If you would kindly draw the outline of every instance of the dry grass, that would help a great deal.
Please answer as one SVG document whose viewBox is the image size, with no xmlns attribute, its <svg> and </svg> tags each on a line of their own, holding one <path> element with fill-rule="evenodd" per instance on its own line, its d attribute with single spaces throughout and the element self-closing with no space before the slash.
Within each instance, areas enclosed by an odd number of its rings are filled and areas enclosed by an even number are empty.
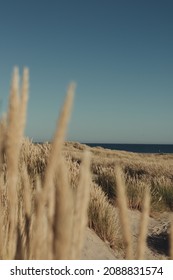
<svg viewBox="0 0 173 280">
<path fill-rule="evenodd" d="M 124 242 L 125 247 L 126 259 L 130 260 L 134 258 L 133 256 L 132 239 L 131 231 L 129 222 L 127 202 L 127 197 L 125 191 L 125 186 L 123 180 L 122 174 L 120 168 L 117 167 L 116 171 L 117 189 L 118 206 L 119 210 L 120 219 L 122 230 L 122 231 Z"/>
<path fill-rule="evenodd" d="M 84 232 L 87 222 L 87 212 L 89 197 L 89 178 L 90 174 L 89 165 L 89 154 L 86 154 L 81 172 L 79 187 L 77 189 L 77 196 L 73 195 L 71 187 L 68 180 L 66 165 L 62 153 L 62 147 L 64 142 L 65 134 L 70 115 L 75 87 L 72 83 L 68 89 L 66 99 L 60 115 L 51 150 L 44 166 L 44 176 L 38 178 L 39 167 L 32 181 L 28 171 L 31 166 L 27 163 L 24 154 L 20 154 L 26 113 L 26 105 L 28 97 L 28 70 L 25 69 L 23 75 L 23 83 L 21 89 L 19 87 L 19 80 L 18 69 L 15 68 L 13 76 L 6 124 L 1 122 L 0 150 L 1 154 L 0 193 L 1 197 L 0 204 L 0 259 L 69 259 L 79 257 L 83 243 Z M 75 232 L 75 228 L 77 224 L 79 232 L 76 236 Z M 28 146 L 28 152 L 32 152 Z M 77 211 L 80 207 L 83 211 Z M 19 91 L 21 91 L 21 95 L 19 97 Z"/>
<path fill-rule="evenodd" d="M 106 196 L 99 186 L 96 183 L 92 184 L 90 200 L 89 207 L 88 220 L 89 218 L 89 227 L 94 229 L 94 230 L 102 240 L 104 240 L 111 247 L 116 250 L 116 249 L 120 249 L 122 246 L 121 235 L 120 230 L 119 219 L 118 214 L 115 208 L 109 202 Z"/>
<path fill-rule="evenodd" d="M 107 244 L 115 250 L 125 249 L 125 259 L 134 259 L 132 233 L 128 218 L 128 208 L 141 210 L 142 212 L 137 249 L 137 259 L 143 259 L 146 246 L 148 216 L 165 211 L 173 211 L 173 155 L 143 155 L 132 153 L 106 150 L 101 148 L 90 148 L 80 143 L 64 142 L 74 96 L 75 85 L 71 84 L 68 89 L 66 99 L 58 120 L 57 126 L 52 143 L 34 144 L 28 139 L 22 138 L 25 124 L 29 85 L 28 80 L 28 69 L 24 70 L 21 89 L 19 86 L 19 77 L 18 70 L 16 67 L 13 75 L 7 116 L 0 121 L 0 259 L 80 259 L 81 253 L 85 238 L 85 230 L 87 225 L 92 228 Z M 170 238 L 170 258 L 173 259 L 173 231 L 171 223 Z M 148 194 L 144 197 L 147 188 L 150 192 L 151 201 L 149 209 L 149 198 Z M 122 244 L 121 231 L 123 236 L 124 244 Z M 119 206 L 119 216 L 117 210 Z"/>
</svg>

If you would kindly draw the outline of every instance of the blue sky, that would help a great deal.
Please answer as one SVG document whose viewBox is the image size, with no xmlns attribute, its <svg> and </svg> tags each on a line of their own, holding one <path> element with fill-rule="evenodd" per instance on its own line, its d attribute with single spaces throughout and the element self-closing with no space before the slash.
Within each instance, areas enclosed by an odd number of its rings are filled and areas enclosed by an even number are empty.
<svg viewBox="0 0 173 280">
<path fill-rule="evenodd" d="M 66 140 L 83 142 L 112 143 L 173 143 L 173 15 L 173 1 L 147 0 L 72 0 L 37 0 L 33 1 L 19 0 L 12 1 L 6 0 L 0 0 L 0 92 L 1 106 L 0 111 L 5 111 L 7 106 L 12 70 L 15 65 L 19 66 L 21 74 L 24 66 L 30 67 L 30 95 L 28 107 L 27 124 L 25 131 L 25 135 L 36 141 L 43 141 L 50 140 L 53 136 L 60 108 L 63 103 L 67 87 L 70 81 L 75 81 L 77 85 L 73 110 Z"/>
</svg>

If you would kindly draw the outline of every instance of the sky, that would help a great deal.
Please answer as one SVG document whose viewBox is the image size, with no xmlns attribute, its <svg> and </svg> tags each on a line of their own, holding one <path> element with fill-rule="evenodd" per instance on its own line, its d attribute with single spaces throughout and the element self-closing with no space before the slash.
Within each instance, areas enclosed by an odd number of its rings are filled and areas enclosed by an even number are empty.
<svg viewBox="0 0 173 280">
<path fill-rule="evenodd" d="M 46 0 L 0 0 L 0 113 L 5 112 L 7 108 L 10 85 L 13 67 L 17 65 L 22 76 L 23 67 L 28 66 L 30 73 L 30 88 L 25 135 L 35 141 L 50 141 L 53 137 L 61 107 L 64 101 L 68 85 L 71 81 L 75 81 L 77 85 L 71 119 L 69 125 L 66 140 L 87 143 L 129 143 L 160 144 L 173 144 L 173 8 L 173 0 L 163 0 Z"/>
</svg>

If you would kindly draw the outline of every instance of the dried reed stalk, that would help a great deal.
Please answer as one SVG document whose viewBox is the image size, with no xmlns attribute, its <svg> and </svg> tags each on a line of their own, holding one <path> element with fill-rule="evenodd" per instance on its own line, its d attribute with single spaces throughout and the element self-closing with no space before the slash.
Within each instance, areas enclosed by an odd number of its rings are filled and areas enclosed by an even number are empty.
<svg viewBox="0 0 173 280">
<path fill-rule="evenodd" d="M 91 178 L 90 169 L 90 155 L 89 151 L 85 151 L 83 155 L 83 161 L 81 165 L 80 173 L 79 184 L 76 190 L 75 196 L 74 213 L 74 218 L 72 236 L 72 244 L 71 249 L 72 259 L 80 259 L 80 256 L 84 241 L 85 234 L 85 230 L 87 225 L 88 219 L 88 213 L 87 213 L 89 201 L 90 189 Z"/>
<path fill-rule="evenodd" d="M 7 178 L 8 203 L 9 219 L 9 241 L 7 249 L 7 259 L 14 259 L 15 255 L 17 239 L 17 187 L 18 161 L 18 141 L 19 141 L 18 137 L 19 129 L 18 125 L 19 119 L 18 120 L 19 102 L 19 80 L 18 69 L 15 67 L 14 71 L 9 102 L 9 108 L 7 117 L 8 129 L 7 127 L 6 145 L 5 150 L 6 148 L 7 166 L 7 171 L 8 169 Z"/>
<path fill-rule="evenodd" d="M 26 214 L 29 218 L 31 214 L 31 203 L 32 199 L 31 194 L 31 185 L 29 179 L 28 173 L 26 167 L 25 165 L 22 169 L 22 173 L 23 187 L 23 203 L 25 216 Z"/>
<path fill-rule="evenodd" d="M 29 204 L 31 204 L 31 200 L 30 192 L 31 192 L 29 184 L 29 180 L 27 172 L 26 167 L 22 168 L 21 172 L 22 176 L 21 181 L 22 179 L 22 189 L 17 192 L 22 192 L 22 196 L 23 200 L 18 202 L 19 208 L 18 212 L 19 221 L 18 230 L 17 253 L 16 258 L 21 259 L 26 259 L 28 258 L 29 248 L 29 231 L 28 227 L 30 210 L 29 209 Z M 19 129 L 18 133 L 19 133 L 18 137 L 19 141 L 19 150 L 22 143 L 24 129 L 25 127 L 26 118 L 27 106 L 28 97 L 29 83 L 29 72 L 27 68 L 24 68 L 20 96 L 19 104 L 18 117 L 18 125 Z"/>
<path fill-rule="evenodd" d="M 31 185 L 29 179 L 29 178 L 25 164 L 20 171 L 21 173 L 21 183 L 19 184 L 19 188 L 20 198 L 18 203 L 19 207 L 18 213 L 19 221 L 18 231 L 18 235 L 20 238 L 18 241 L 18 250 L 17 248 L 18 254 L 18 258 L 21 259 L 29 259 L 30 251 L 30 226 L 32 214 L 31 211 L 31 204 L 32 200 L 31 193 Z"/>
<path fill-rule="evenodd" d="M 74 96 L 75 84 L 71 83 L 69 86 L 67 91 L 67 95 L 58 120 L 57 127 L 54 137 L 52 145 L 52 147 L 47 166 L 45 172 L 45 174 L 43 186 L 44 192 L 43 201 L 43 205 L 47 204 L 48 217 L 49 227 L 51 228 L 53 227 L 53 223 L 55 211 L 55 204 L 54 206 L 55 200 L 54 201 L 55 194 L 54 183 L 53 181 L 58 164 L 59 166 L 59 161 L 61 157 L 61 153 L 63 146 L 64 141 L 67 127 L 70 117 L 71 110 Z M 52 247 L 53 237 L 49 232 L 49 248 Z"/>
<path fill-rule="evenodd" d="M 124 240 L 126 259 L 131 260 L 129 259 L 133 259 L 132 239 L 131 231 L 129 222 L 128 213 L 128 208 L 127 197 L 125 191 L 125 184 L 123 178 L 122 172 L 120 168 L 121 167 L 116 167 L 115 172 L 116 176 L 117 192 L 117 199 L 119 210 L 120 221 L 122 229 L 123 238 Z"/>
<path fill-rule="evenodd" d="M 145 195 L 143 204 L 143 208 L 141 218 L 139 233 L 138 241 L 137 246 L 137 259 L 140 260 L 144 259 L 145 255 L 146 242 L 147 234 L 148 222 L 150 207 L 150 194 L 148 189 L 147 188 Z"/>
<path fill-rule="evenodd" d="M 55 213 L 53 223 L 53 241 L 52 245 L 53 253 L 53 259 L 57 259 L 61 260 L 65 259 L 69 259 L 71 258 L 70 253 L 72 234 L 73 212 L 73 196 L 72 189 L 70 186 L 68 181 L 67 170 L 64 160 L 61 158 L 56 175 L 55 182 Z"/>
<path fill-rule="evenodd" d="M 28 98 L 29 84 L 29 72 L 28 68 L 24 68 L 23 73 L 23 77 L 21 90 L 20 103 L 19 119 L 20 123 L 20 134 L 21 132 L 20 139 L 22 140 L 24 128 L 25 128 L 26 119 L 27 109 Z M 20 144 L 21 146 L 21 143 Z"/>
<path fill-rule="evenodd" d="M 75 84 L 71 83 L 68 88 L 67 93 L 67 95 L 58 120 L 57 127 L 54 137 L 51 151 L 48 162 L 47 167 L 45 171 L 45 175 L 43 187 L 45 190 L 45 199 L 47 200 L 48 206 L 48 216 L 50 221 L 52 221 L 54 213 L 54 206 L 52 202 L 53 200 L 54 195 L 53 180 L 60 156 L 60 154 L 62 150 L 66 132 L 67 127 L 70 117 L 71 110 L 74 96 Z"/>
<path fill-rule="evenodd" d="M 46 208 L 44 204 L 44 195 L 41 184 L 41 183 L 38 177 L 37 179 L 36 186 L 36 190 L 34 196 L 34 212 L 31 218 L 30 233 L 30 246 L 29 259 L 41 260 L 46 259 L 51 259 L 47 255 L 48 246 L 47 245 L 47 238 L 49 230 L 52 230 L 49 228 L 48 230 L 47 212 Z M 48 249 L 51 250 L 51 248 Z"/>
<path fill-rule="evenodd" d="M 25 114 L 23 106 L 22 115 L 20 115 L 21 109 L 19 97 L 19 80 L 18 67 L 14 68 L 14 69 L 10 95 L 8 112 L 7 119 L 7 131 L 6 138 L 5 147 L 7 162 L 7 184 L 8 198 L 7 196 L 8 201 L 9 221 L 9 243 L 7 247 L 7 259 L 13 259 L 15 256 L 16 247 L 17 231 L 17 207 L 18 203 L 17 190 L 18 168 L 18 163 L 19 155 L 23 134 L 23 127 L 25 122 L 24 118 L 26 114 Z M 22 98 L 24 99 L 24 95 L 27 94 L 28 85 L 22 85 L 25 90 L 22 94 Z M 24 83 L 26 83 L 25 75 L 26 77 L 26 72 L 24 72 Z M 20 118 L 23 117 L 23 120 Z"/>
</svg>

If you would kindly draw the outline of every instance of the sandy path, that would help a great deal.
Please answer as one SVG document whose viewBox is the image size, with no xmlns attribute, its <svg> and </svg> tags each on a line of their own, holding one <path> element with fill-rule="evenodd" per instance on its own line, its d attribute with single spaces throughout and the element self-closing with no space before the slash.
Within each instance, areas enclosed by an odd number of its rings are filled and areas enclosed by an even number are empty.
<svg viewBox="0 0 173 280">
<path fill-rule="evenodd" d="M 109 246 L 109 245 L 102 241 L 97 235 L 94 231 L 88 228 L 86 232 L 86 236 L 85 243 L 82 253 L 81 259 L 89 260 L 104 260 L 123 259 L 123 255 L 122 253 L 113 251 Z M 166 241 L 162 239 L 166 238 L 161 236 L 161 240 L 157 243 L 157 240 L 158 236 L 154 237 L 150 237 L 153 232 L 157 229 L 157 230 L 162 229 L 162 226 L 167 218 L 167 215 L 163 214 L 163 222 L 161 218 L 156 220 L 156 219 L 150 217 L 149 219 L 148 234 L 148 246 L 145 251 L 145 259 L 168 259 L 168 256 L 165 255 L 165 251 L 160 247 L 161 242 L 166 242 Z M 131 223 L 131 226 L 133 234 L 133 243 L 134 253 L 136 250 L 137 242 L 139 226 L 139 223 L 141 219 L 141 213 L 138 211 L 133 211 L 129 210 L 129 215 Z"/>
</svg>

